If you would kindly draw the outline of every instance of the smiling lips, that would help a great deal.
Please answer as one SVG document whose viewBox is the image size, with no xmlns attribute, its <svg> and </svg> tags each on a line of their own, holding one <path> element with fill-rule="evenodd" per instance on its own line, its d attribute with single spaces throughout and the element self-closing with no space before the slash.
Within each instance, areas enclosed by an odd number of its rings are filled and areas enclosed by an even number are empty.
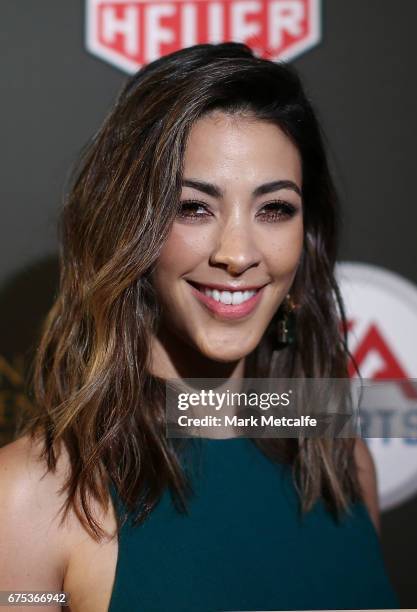
<svg viewBox="0 0 417 612">
<path fill-rule="evenodd" d="M 206 307 L 211 311 L 221 317 L 227 319 L 235 319 L 245 317 L 253 311 L 261 298 L 264 286 L 252 287 L 236 290 L 230 288 L 224 289 L 220 286 L 216 287 L 210 286 L 204 286 L 193 282 L 189 282 L 193 295 Z"/>
</svg>

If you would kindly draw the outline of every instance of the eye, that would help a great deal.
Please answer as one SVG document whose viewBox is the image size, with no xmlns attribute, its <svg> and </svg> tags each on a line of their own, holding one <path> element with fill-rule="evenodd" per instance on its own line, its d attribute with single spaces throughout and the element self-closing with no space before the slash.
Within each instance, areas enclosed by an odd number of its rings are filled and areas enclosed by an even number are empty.
<svg viewBox="0 0 417 612">
<path fill-rule="evenodd" d="M 274 222 L 283 221 L 291 218 L 295 215 L 298 210 L 296 206 L 288 202 L 280 200 L 276 200 L 268 203 L 263 206 L 256 216 L 261 218 L 262 221 L 269 222 Z"/>
<path fill-rule="evenodd" d="M 177 213 L 177 217 L 181 219 L 192 220 L 196 220 L 205 219 L 212 215 L 204 203 L 198 201 L 192 200 L 182 200 Z"/>
</svg>

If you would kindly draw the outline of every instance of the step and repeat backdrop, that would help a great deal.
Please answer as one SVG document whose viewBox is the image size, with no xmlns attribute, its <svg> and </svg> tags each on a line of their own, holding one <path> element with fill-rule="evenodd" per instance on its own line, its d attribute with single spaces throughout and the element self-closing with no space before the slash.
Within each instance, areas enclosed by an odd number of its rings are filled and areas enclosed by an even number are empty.
<svg viewBox="0 0 417 612">
<path fill-rule="evenodd" d="M 379 422 L 383 436 L 367 440 L 377 466 L 382 517 L 382 543 L 388 570 L 405 608 L 417 608 L 417 439 L 417 402 L 415 386 L 406 382 L 417 375 L 417 203 L 415 194 L 417 74 L 416 0 L 167 0 L 74 0 L 70 2 L 3 0 L 1 7 L 1 106 L 2 138 L 0 300 L 0 445 L 12 439 L 16 420 L 30 401 L 25 382 L 42 321 L 53 300 L 58 280 L 56 221 L 70 170 L 82 148 L 102 122 L 126 78 L 144 64 L 176 49 L 202 42 L 241 41 L 250 45 L 258 55 L 293 63 L 299 71 L 326 133 L 330 158 L 342 202 L 343 237 L 337 273 L 347 309 L 350 348 L 365 379 L 398 379 L 407 408 L 402 417 L 403 438 L 391 438 L 394 414 L 390 407 L 378 406 L 371 417 Z"/>
</svg>

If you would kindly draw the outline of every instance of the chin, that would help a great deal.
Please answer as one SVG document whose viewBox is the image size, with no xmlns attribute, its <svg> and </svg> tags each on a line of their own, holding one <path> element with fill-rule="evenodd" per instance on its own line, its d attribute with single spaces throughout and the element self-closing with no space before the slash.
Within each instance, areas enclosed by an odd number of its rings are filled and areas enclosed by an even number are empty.
<svg viewBox="0 0 417 612">
<path fill-rule="evenodd" d="M 239 361 L 245 358 L 255 350 L 262 338 L 262 334 L 254 333 L 249 332 L 245 334 L 239 333 L 227 333 L 227 331 L 220 331 L 212 334 L 199 334 L 195 336 L 193 344 L 200 354 L 209 359 L 221 363 L 231 363 Z"/>
<path fill-rule="evenodd" d="M 221 350 L 217 349 L 211 349 L 207 347 L 203 349 L 200 348 L 200 352 L 205 356 L 210 359 L 222 363 L 232 363 L 240 360 L 246 357 L 252 352 L 254 347 L 248 347 L 246 350 L 240 346 L 238 349 L 225 349 Z"/>
<path fill-rule="evenodd" d="M 230 355 L 208 355 L 208 357 L 214 361 L 221 363 L 227 364 L 228 363 L 234 363 L 240 360 L 246 356 L 246 354 L 238 353 Z"/>
</svg>

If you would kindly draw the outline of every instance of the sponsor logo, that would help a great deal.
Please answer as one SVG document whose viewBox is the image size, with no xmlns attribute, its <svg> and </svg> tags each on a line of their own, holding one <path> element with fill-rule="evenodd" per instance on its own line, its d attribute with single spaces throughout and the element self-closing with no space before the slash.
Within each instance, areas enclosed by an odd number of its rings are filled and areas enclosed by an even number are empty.
<svg viewBox="0 0 417 612">
<path fill-rule="evenodd" d="M 321 0 L 109 0 L 87 0 L 86 46 L 91 53 L 129 73 L 134 73 L 142 66 L 162 56 L 182 48 L 203 43 L 218 43 L 228 41 L 243 42 L 252 48 L 257 55 L 276 61 L 292 59 L 317 44 L 320 39 L 320 26 Z"/>
<path fill-rule="evenodd" d="M 362 378 L 374 380 L 396 379 L 396 393 L 381 394 L 380 402 L 373 410 L 372 418 L 377 420 L 384 437 L 366 439 L 376 463 L 381 509 L 387 510 L 404 502 L 417 493 L 417 429 L 416 386 L 408 379 L 417 377 L 417 287 L 397 274 L 378 267 L 359 263 L 340 263 L 337 268 L 337 276 L 345 304 L 348 323 L 348 336 L 349 348 L 358 365 Z M 395 421 L 398 416 L 398 405 L 403 406 L 403 429 L 409 437 L 405 438 L 395 437 Z M 350 367 L 350 376 L 356 376 L 352 363 Z M 372 424 L 371 431 L 377 428 Z"/>
</svg>

